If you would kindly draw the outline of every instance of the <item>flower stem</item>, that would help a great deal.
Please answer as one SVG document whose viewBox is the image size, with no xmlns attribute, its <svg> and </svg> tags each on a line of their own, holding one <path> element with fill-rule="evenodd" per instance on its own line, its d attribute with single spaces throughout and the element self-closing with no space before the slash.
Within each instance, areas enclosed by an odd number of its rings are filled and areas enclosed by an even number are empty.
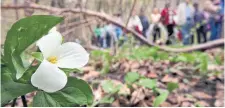
<svg viewBox="0 0 225 108">
<path fill-rule="evenodd" d="M 17 98 L 13 99 L 13 101 L 11 107 L 14 107 L 16 103 Z"/>
<path fill-rule="evenodd" d="M 23 95 L 21 96 L 22 102 L 24 107 L 27 107 L 27 104 L 25 95 Z"/>
</svg>

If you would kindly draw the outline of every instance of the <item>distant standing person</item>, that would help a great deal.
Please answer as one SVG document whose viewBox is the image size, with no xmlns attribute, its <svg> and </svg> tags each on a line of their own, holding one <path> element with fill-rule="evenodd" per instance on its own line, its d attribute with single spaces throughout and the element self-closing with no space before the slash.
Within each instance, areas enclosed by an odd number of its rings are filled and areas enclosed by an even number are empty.
<svg viewBox="0 0 225 108">
<path fill-rule="evenodd" d="M 194 9 L 193 5 L 191 4 L 191 0 L 185 0 L 185 2 L 181 2 L 178 7 L 177 13 L 177 17 L 178 19 L 177 24 L 181 26 L 181 30 L 182 34 L 183 44 L 186 45 L 190 44 L 191 36 L 191 28 L 193 27 L 193 23 Z"/>
<path fill-rule="evenodd" d="M 147 36 L 146 33 L 149 27 L 149 21 L 147 17 L 144 12 L 144 8 L 141 8 L 139 17 L 143 28 L 143 33 L 142 31 L 143 36 L 147 37 L 145 36 Z"/>
<path fill-rule="evenodd" d="M 101 47 L 99 46 L 103 47 L 100 45 L 102 45 L 101 43 L 101 39 L 102 31 L 99 23 L 94 30 L 95 35 L 96 36 L 92 38 L 94 38 L 94 42 L 97 46 Z"/>
<path fill-rule="evenodd" d="M 206 0 L 204 3 L 204 9 L 208 12 L 210 13 L 209 23 L 210 27 L 211 37 L 210 35 L 210 40 L 215 40 L 219 38 L 218 29 L 221 33 L 220 29 L 221 30 L 219 22 L 221 21 L 219 21 L 220 19 L 219 12 L 221 8 L 220 6 L 215 4 L 214 2 L 219 1 L 217 0 Z"/>
<path fill-rule="evenodd" d="M 167 45 L 173 43 L 171 42 L 170 41 L 170 37 L 174 34 L 175 20 L 174 22 L 175 11 L 173 11 L 170 7 L 170 3 L 166 3 L 165 7 L 162 11 L 161 14 L 161 18 L 163 25 L 167 28 L 168 34 L 168 40 L 166 42 Z"/>
<path fill-rule="evenodd" d="M 159 24 L 160 23 L 161 15 L 158 8 L 154 8 L 152 13 L 151 16 L 152 25 L 151 26 L 151 30 L 149 30 L 153 32 L 153 42 L 155 43 L 157 39 L 157 37 L 161 38 L 161 32 Z"/>
<path fill-rule="evenodd" d="M 203 10 L 202 12 L 199 8 L 199 4 L 197 3 L 198 2 L 194 3 L 194 10 L 195 8 L 194 17 L 194 21 L 197 33 L 197 37 L 199 45 L 201 43 L 202 43 L 201 39 L 203 39 L 203 43 L 205 43 L 207 41 L 206 32 L 207 31 L 206 26 L 206 18 L 205 20 L 204 15 Z"/>
<path fill-rule="evenodd" d="M 217 31 L 216 32 L 216 39 L 219 39 L 222 35 L 222 28 L 224 20 L 223 17 L 224 19 L 224 0 L 215 0 L 214 5 L 218 6 L 219 8 L 218 12 L 216 14 L 215 19 L 216 23 L 215 21 L 215 26 Z"/>
<path fill-rule="evenodd" d="M 139 17 L 136 13 L 136 12 L 135 8 L 132 13 L 132 15 L 129 20 L 128 23 L 127 27 L 132 29 L 139 33 L 140 34 L 142 34 L 143 30 L 143 27 L 141 21 Z"/>
<path fill-rule="evenodd" d="M 105 35 L 106 42 L 105 40 L 106 44 L 106 48 L 110 48 L 113 43 L 111 43 L 115 40 L 118 40 L 116 34 L 115 30 L 116 26 L 113 24 L 109 22 L 107 22 L 107 23 L 104 28 L 105 28 L 106 33 L 105 31 L 106 34 Z"/>
<path fill-rule="evenodd" d="M 115 26 L 115 30 L 118 41 L 119 40 L 122 38 L 123 32 L 122 28 L 116 25 L 113 26 Z M 118 22 L 122 24 L 123 22 L 121 16 L 121 14 L 119 13 L 115 14 L 114 15 L 114 19 Z"/>
</svg>

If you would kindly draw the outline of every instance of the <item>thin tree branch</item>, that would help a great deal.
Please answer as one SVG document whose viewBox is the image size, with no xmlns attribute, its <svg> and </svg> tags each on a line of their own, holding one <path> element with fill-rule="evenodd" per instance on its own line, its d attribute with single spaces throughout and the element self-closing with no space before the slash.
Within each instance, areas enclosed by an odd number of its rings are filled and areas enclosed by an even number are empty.
<svg viewBox="0 0 225 108">
<path fill-rule="evenodd" d="M 134 10 L 136 5 L 136 1 L 138 0 L 134 0 L 131 11 L 130 10 L 129 16 L 126 23 L 126 28 L 128 24 Z"/>
</svg>

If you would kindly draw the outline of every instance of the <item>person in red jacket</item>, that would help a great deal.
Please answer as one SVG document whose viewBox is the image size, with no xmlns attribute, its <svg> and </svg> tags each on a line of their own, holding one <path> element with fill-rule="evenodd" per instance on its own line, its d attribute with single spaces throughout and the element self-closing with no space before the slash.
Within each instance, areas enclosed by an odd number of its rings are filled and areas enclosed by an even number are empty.
<svg viewBox="0 0 225 108">
<path fill-rule="evenodd" d="M 174 31 L 174 29 L 175 23 L 173 19 L 175 19 L 173 17 L 175 16 L 175 12 L 170 8 L 170 3 L 166 3 L 165 7 L 162 11 L 161 14 L 161 18 L 163 25 L 167 28 L 168 34 L 168 39 L 166 43 L 167 44 L 171 44 L 170 39 L 171 35 L 173 35 Z"/>
</svg>

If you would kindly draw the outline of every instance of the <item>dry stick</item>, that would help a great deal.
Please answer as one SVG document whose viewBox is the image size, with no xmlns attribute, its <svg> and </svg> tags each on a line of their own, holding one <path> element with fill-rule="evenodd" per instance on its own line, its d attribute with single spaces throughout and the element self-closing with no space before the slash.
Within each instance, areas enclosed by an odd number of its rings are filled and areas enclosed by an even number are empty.
<svg viewBox="0 0 225 108">
<path fill-rule="evenodd" d="M 16 5 L 18 6 L 12 5 L 2 5 L 1 9 L 18 9 L 29 8 L 42 10 L 44 11 L 55 12 L 57 13 L 58 11 L 58 14 L 66 12 L 76 13 L 80 13 L 86 14 L 90 16 L 94 16 L 99 18 L 102 19 L 106 20 L 112 23 L 121 27 L 131 33 L 141 41 L 146 44 L 150 46 L 154 46 L 162 50 L 169 52 L 188 52 L 197 50 L 208 49 L 224 45 L 224 39 L 220 39 L 212 41 L 207 43 L 191 46 L 183 48 L 173 48 L 165 46 L 160 46 L 148 41 L 145 37 L 140 34 L 129 28 L 125 28 L 127 27 L 125 25 L 118 22 L 114 20 L 109 16 L 105 14 L 102 14 L 102 13 L 89 10 L 84 10 L 80 11 L 79 9 L 62 9 L 45 6 L 34 4 L 30 4 L 29 6 L 21 5 Z"/>
</svg>

